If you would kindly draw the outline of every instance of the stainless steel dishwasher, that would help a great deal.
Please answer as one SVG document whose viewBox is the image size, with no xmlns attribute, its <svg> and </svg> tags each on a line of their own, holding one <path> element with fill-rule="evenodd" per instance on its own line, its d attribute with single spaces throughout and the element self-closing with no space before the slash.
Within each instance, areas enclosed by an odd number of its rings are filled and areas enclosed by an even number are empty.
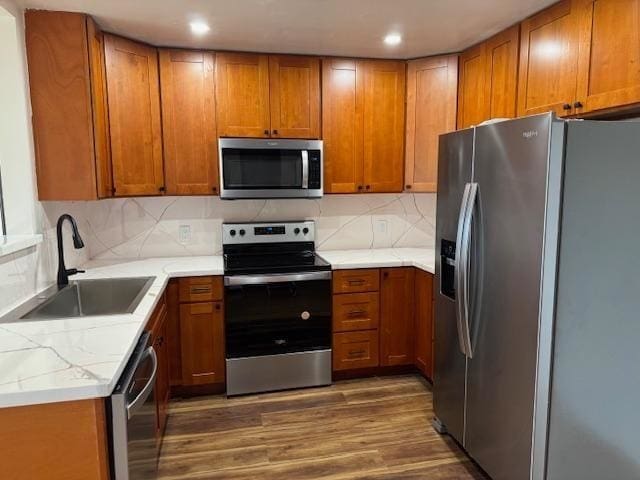
<svg viewBox="0 0 640 480">
<path fill-rule="evenodd" d="M 157 469 L 158 455 L 156 443 L 156 407 L 154 395 L 154 389 L 158 366 L 156 354 L 150 343 L 150 333 L 146 332 L 141 337 L 133 353 L 108 402 L 110 417 L 110 453 L 112 477 L 116 480 L 149 480 L 157 478 Z"/>
</svg>

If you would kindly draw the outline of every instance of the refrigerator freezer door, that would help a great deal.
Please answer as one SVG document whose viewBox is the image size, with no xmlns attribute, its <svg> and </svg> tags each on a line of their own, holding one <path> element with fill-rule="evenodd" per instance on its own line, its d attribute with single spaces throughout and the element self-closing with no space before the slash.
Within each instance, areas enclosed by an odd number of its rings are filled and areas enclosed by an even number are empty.
<svg viewBox="0 0 640 480">
<path fill-rule="evenodd" d="M 474 130 L 469 129 L 441 136 L 439 148 L 438 191 L 436 230 L 436 281 L 434 286 L 435 292 L 435 357 L 434 380 L 434 410 L 438 419 L 455 439 L 463 444 L 464 422 L 466 358 L 460 349 L 456 313 L 454 281 L 452 281 L 459 216 L 463 193 L 466 184 L 471 181 L 473 157 Z"/>
<path fill-rule="evenodd" d="M 640 402 L 640 349 L 638 345 L 640 337 L 640 256 L 637 249 L 640 236 L 640 161 L 640 124 L 633 122 L 572 122 L 568 125 L 558 283 L 548 449 L 547 480 L 594 480 L 607 479 L 628 480 L 640 478 L 640 417 L 638 413 Z"/>
<path fill-rule="evenodd" d="M 536 375 L 541 277 L 550 135 L 552 120 L 551 114 L 477 127 L 474 168 L 474 180 L 478 185 L 473 226 L 471 256 L 471 297 L 470 332 L 473 356 L 468 365 L 465 447 L 469 453 L 494 480 L 528 480 L 530 475 Z"/>
</svg>

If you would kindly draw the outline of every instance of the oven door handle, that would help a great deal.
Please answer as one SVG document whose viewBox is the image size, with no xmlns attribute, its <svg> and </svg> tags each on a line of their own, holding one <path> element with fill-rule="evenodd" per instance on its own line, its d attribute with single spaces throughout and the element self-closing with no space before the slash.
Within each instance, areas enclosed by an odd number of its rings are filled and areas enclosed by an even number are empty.
<svg viewBox="0 0 640 480">
<path fill-rule="evenodd" d="M 149 356 L 152 360 L 152 372 L 146 384 L 134 400 L 126 405 L 127 418 L 131 419 L 132 417 L 146 401 L 155 386 L 158 368 L 158 362 L 156 353 L 153 347 L 149 346 L 140 360 L 139 365 Z"/>
<path fill-rule="evenodd" d="M 254 285 L 289 282 L 297 282 L 319 280 L 331 280 L 331 271 L 321 271 L 319 272 L 314 272 L 287 274 L 246 275 L 224 276 L 224 286 L 233 286 Z"/>
</svg>

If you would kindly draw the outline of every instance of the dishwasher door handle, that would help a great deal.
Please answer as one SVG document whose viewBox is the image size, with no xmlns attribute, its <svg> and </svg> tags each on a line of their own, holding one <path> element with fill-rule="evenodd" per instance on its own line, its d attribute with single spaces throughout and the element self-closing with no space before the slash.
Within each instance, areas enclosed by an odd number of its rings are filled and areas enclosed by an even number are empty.
<svg viewBox="0 0 640 480">
<path fill-rule="evenodd" d="M 140 360 L 140 365 L 149 356 L 152 360 L 152 373 L 147 383 L 133 401 L 132 401 L 126 405 L 127 419 L 131 419 L 133 415 L 137 412 L 146 401 L 154 388 L 158 369 L 158 362 L 156 353 L 153 347 L 149 346 Z"/>
</svg>

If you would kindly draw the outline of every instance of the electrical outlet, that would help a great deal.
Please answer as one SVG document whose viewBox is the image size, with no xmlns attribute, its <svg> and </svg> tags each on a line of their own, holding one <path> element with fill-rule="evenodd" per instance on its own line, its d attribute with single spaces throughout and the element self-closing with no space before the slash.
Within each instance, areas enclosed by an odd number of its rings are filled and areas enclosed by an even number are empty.
<svg viewBox="0 0 640 480">
<path fill-rule="evenodd" d="M 380 233 L 387 233 L 388 229 L 388 224 L 387 220 L 377 220 L 377 225 L 376 223 L 377 231 Z"/>
<path fill-rule="evenodd" d="M 191 243 L 192 237 L 191 230 L 191 226 L 187 224 L 188 225 L 181 225 L 180 224 L 178 233 L 179 241 L 182 244 L 187 244 Z"/>
</svg>

